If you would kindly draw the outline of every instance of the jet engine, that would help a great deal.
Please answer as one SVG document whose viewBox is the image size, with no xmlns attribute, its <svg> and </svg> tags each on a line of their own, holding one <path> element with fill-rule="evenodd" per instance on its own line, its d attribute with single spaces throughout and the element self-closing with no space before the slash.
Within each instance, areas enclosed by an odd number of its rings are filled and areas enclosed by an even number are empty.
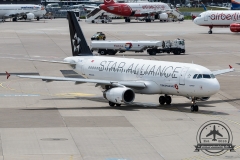
<svg viewBox="0 0 240 160">
<path fill-rule="evenodd" d="M 232 23 L 230 26 L 231 33 L 232 32 L 240 32 L 240 23 Z"/>
<path fill-rule="evenodd" d="M 24 15 L 23 16 L 22 18 L 26 20 L 29 20 L 34 19 L 34 14 L 33 13 L 29 13 Z"/>
<path fill-rule="evenodd" d="M 133 90 L 129 88 L 123 87 L 115 87 L 117 88 L 112 88 L 104 92 L 103 93 L 103 97 L 108 100 L 114 103 L 120 104 L 123 103 L 129 103 L 133 102 L 135 98 L 135 94 Z"/>
<path fill-rule="evenodd" d="M 168 18 L 168 14 L 166 13 L 163 13 L 159 14 L 159 17 L 160 21 L 166 21 Z"/>
</svg>

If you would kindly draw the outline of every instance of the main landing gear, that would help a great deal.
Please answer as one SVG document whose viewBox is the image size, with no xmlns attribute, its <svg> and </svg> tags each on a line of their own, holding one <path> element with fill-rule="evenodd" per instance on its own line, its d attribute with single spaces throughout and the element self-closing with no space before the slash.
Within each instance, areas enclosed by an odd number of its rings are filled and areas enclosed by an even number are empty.
<svg viewBox="0 0 240 160">
<path fill-rule="evenodd" d="M 192 98 L 191 112 L 197 111 L 196 112 L 198 111 L 198 105 L 196 105 L 196 99 L 194 98 Z"/>
<path fill-rule="evenodd" d="M 171 105 L 172 100 L 170 96 L 166 95 L 164 96 L 160 96 L 159 99 L 159 103 L 162 105 L 166 104 L 165 103 L 169 105 L 170 103 Z"/>
<path fill-rule="evenodd" d="M 125 20 L 125 22 L 130 22 L 132 20 L 130 18 L 126 17 Z"/>
<path fill-rule="evenodd" d="M 116 105 L 118 107 L 122 106 L 120 105 L 122 104 L 117 104 L 110 101 L 109 102 L 109 106 L 114 107 Z"/>
<path fill-rule="evenodd" d="M 209 27 L 210 30 L 207 32 L 210 34 L 212 34 L 212 28 L 214 27 L 210 26 Z"/>
</svg>

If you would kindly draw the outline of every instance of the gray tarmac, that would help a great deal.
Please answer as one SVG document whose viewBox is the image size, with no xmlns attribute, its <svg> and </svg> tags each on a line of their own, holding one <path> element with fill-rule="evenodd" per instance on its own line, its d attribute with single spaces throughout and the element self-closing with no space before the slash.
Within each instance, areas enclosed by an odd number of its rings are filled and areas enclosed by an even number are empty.
<svg viewBox="0 0 240 160">
<path fill-rule="evenodd" d="M 124 106 L 116 108 L 109 107 L 107 101 L 102 98 L 101 90 L 92 84 L 86 84 L 76 85 L 71 82 L 55 82 L 47 83 L 40 80 L 22 79 L 12 76 L 7 81 L 5 71 L 10 73 L 64 77 L 75 73 L 68 65 L 28 61 L 28 58 L 52 60 L 61 60 L 71 54 L 68 24 L 66 19 L 55 19 L 26 22 L 10 22 L 0 23 L 0 66 L 0 160 L 107 160 L 169 160 L 240 159 L 240 72 L 239 33 L 231 33 L 229 28 L 214 28 L 212 35 L 207 34 L 209 28 L 197 26 L 191 21 L 162 23 L 157 22 L 151 23 L 144 23 L 140 22 L 126 23 L 121 20 L 115 20 L 109 24 L 90 24 L 80 21 L 83 30 L 88 43 L 93 34 L 98 31 L 104 32 L 109 40 L 172 40 L 176 38 L 184 38 L 186 45 L 186 55 L 159 54 L 155 56 L 150 56 L 145 53 L 132 53 L 116 54 L 115 57 L 123 57 L 169 61 L 193 63 L 205 66 L 211 70 L 226 69 L 230 63 L 237 71 L 228 74 L 217 76 L 221 86 L 221 91 L 205 102 L 199 102 L 199 112 L 190 112 L 190 101 L 183 97 L 172 96 L 173 104 L 162 106 L 158 104 L 158 95 L 136 95 L 136 104 L 129 106 Z M 210 120 L 219 120 L 227 124 L 233 133 L 233 144 L 236 152 L 228 152 L 220 156 L 209 156 L 201 152 L 194 152 L 195 148 L 197 132 L 201 125 Z"/>
</svg>

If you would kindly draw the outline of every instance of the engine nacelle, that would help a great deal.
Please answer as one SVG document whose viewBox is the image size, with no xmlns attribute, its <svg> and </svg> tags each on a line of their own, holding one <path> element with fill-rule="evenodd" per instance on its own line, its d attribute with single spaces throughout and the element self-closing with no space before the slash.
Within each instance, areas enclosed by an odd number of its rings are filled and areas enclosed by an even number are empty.
<svg viewBox="0 0 240 160">
<path fill-rule="evenodd" d="M 35 17 L 33 13 L 30 13 L 23 15 L 23 19 L 28 20 L 34 19 L 34 17 Z"/>
<path fill-rule="evenodd" d="M 231 33 L 232 32 L 240 32 L 240 23 L 232 23 L 230 26 Z"/>
<path fill-rule="evenodd" d="M 159 14 L 159 19 L 162 20 L 167 20 L 168 18 L 168 14 L 166 13 L 163 13 Z"/>
<path fill-rule="evenodd" d="M 120 104 L 123 103 L 129 103 L 133 102 L 135 98 L 135 94 L 133 90 L 129 88 L 123 87 L 115 87 L 117 88 L 112 88 L 104 92 L 103 93 L 103 97 L 108 100 L 114 103 Z"/>
</svg>

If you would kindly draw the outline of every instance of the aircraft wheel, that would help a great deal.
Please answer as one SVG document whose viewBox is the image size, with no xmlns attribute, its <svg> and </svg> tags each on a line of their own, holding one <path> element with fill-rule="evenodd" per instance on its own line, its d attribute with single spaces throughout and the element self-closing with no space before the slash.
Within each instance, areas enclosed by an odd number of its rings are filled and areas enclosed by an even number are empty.
<svg viewBox="0 0 240 160">
<path fill-rule="evenodd" d="M 191 112 L 194 112 L 194 105 L 191 105 Z"/>
<path fill-rule="evenodd" d="M 116 104 L 117 107 L 120 107 L 122 105 L 120 104 Z"/>
<path fill-rule="evenodd" d="M 39 19 L 41 18 L 37 17 L 37 21 L 39 21 Z"/>
<path fill-rule="evenodd" d="M 195 112 L 194 111 L 198 112 L 198 105 L 191 105 L 191 112 Z"/>
<path fill-rule="evenodd" d="M 164 96 L 160 96 L 159 99 L 159 103 L 162 105 L 164 105 L 166 101 L 165 97 Z"/>
<path fill-rule="evenodd" d="M 198 112 L 198 105 L 195 105 L 194 108 L 195 111 Z"/>
<path fill-rule="evenodd" d="M 208 31 L 209 34 L 212 34 L 212 31 Z"/>
<path fill-rule="evenodd" d="M 115 55 L 116 54 L 115 51 L 111 50 L 108 50 L 108 54 L 111 55 Z"/>
<path fill-rule="evenodd" d="M 116 104 L 110 101 L 109 102 L 109 106 L 114 107 L 115 105 Z"/>
<path fill-rule="evenodd" d="M 101 50 L 98 52 L 102 55 L 106 55 L 106 50 Z"/>
<path fill-rule="evenodd" d="M 166 102 L 166 104 L 169 104 L 167 105 L 171 104 L 172 100 L 173 99 L 169 96 L 165 96 Z"/>
</svg>

